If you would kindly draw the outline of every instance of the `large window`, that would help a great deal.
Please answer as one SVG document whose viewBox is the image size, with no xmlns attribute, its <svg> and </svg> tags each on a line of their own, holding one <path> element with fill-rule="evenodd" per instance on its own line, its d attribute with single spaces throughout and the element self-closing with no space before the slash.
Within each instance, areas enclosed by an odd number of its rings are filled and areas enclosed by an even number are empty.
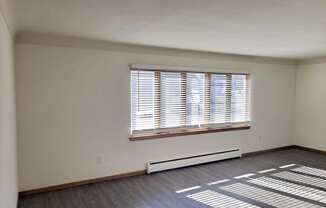
<svg viewBox="0 0 326 208">
<path fill-rule="evenodd" d="M 131 138 L 161 137 L 172 136 L 194 133 L 214 132 L 216 131 L 238 129 L 246 129 L 250 127 L 249 106 L 249 74 L 217 73 L 189 72 L 168 71 L 150 70 L 130 69 L 131 111 L 131 124 L 130 126 Z"/>
</svg>

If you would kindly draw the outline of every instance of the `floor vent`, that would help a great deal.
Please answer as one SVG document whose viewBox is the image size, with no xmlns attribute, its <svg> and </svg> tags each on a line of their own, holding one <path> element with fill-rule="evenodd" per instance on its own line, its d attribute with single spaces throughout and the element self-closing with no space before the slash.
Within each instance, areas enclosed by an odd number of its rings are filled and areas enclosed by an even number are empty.
<svg viewBox="0 0 326 208">
<path fill-rule="evenodd" d="M 218 161 L 228 159 L 241 157 L 241 153 L 239 149 L 232 149 L 234 150 L 230 150 L 213 153 L 191 156 L 189 157 L 179 158 L 168 160 L 163 161 L 151 162 L 147 163 L 147 174 L 151 173 L 166 170 L 173 169 L 190 166 L 206 163 Z"/>
</svg>

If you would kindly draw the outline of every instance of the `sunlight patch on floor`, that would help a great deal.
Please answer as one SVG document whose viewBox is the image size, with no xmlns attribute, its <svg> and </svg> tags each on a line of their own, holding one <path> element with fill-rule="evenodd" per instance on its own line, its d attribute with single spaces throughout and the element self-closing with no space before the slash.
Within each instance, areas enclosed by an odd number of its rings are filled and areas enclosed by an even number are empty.
<svg viewBox="0 0 326 208">
<path fill-rule="evenodd" d="M 234 179 L 239 179 L 246 178 L 256 175 L 252 173 L 249 174 L 246 174 L 234 177 Z"/>
<path fill-rule="evenodd" d="M 215 208 L 258 208 L 258 206 L 253 205 L 234 198 L 228 196 L 223 194 L 221 194 L 211 190 L 207 190 L 194 194 L 186 196 L 196 201 Z"/>
<path fill-rule="evenodd" d="M 216 181 L 206 184 L 210 186 L 212 185 L 215 185 L 228 182 L 231 181 L 229 179 L 226 179 L 222 180 Z"/>
<path fill-rule="evenodd" d="M 306 176 L 301 174 L 285 171 L 283 172 L 281 172 L 273 174 L 272 176 L 274 176 L 291 181 L 295 182 L 299 182 L 304 184 L 311 185 L 317 187 L 326 189 L 326 180 L 310 176 Z"/>
<path fill-rule="evenodd" d="M 263 204 L 279 208 L 314 208 L 325 207 L 318 205 L 322 203 L 326 204 L 326 191 L 320 189 L 318 188 L 326 189 L 326 180 L 318 177 L 326 177 L 326 170 L 302 166 L 294 164 L 283 165 L 283 166 L 257 171 L 257 173 L 249 173 L 233 177 L 240 182 L 233 183 L 232 179 L 222 179 L 205 184 L 208 186 L 216 185 L 220 191 L 225 191 L 246 198 L 254 203 L 252 204 L 248 203 L 247 200 L 243 201 L 237 198 L 211 190 L 207 190 L 185 196 L 187 197 L 211 207 L 236 208 L 247 208 L 258 207 L 255 203 Z M 187 188 L 175 192 L 178 193 L 182 193 L 198 189 L 204 187 L 198 186 Z M 309 200 L 311 201 L 304 201 L 304 199 Z M 260 176 L 259 174 L 265 174 Z"/>
<path fill-rule="evenodd" d="M 301 167 L 292 169 L 291 170 L 296 172 L 308 174 L 321 177 L 325 177 L 326 179 L 326 171 L 324 170 L 319 169 L 315 168 L 308 167 L 304 166 Z"/>
<path fill-rule="evenodd" d="M 191 187 L 183 189 L 176 191 L 176 193 L 182 193 L 190 191 L 201 188 L 200 186 L 193 186 L 195 187 Z"/>
<path fill-rule="evenodd" d="M 296 164 L 287 164 L 289 165 L 280 166 L 279 168 L 283 169 L 291 167 L 296 166 Z"/>
<path fill-rule="evenodd" d="M 273 168 L 271 169 L 270 169 L 258 171 L 258 173 L 263 174 L 264 173 L 268 173 L 274 171 L 275 171 L 277 170 Z"/>
<path fill-rule="evenodd" d="M 288 182 L 267 177 L 259 177 L 261 178 L 254 179 L 247 181 L 250 183 L 269 188 L 275 190 L 291 194 L 302 197 L 308 199 L 324 203 L 326 202 L 326 192 L 316 189 Z"/>
<path fill-rule="evenodd" d="M 221 187 L 220 189 L 254 200 L 272 206 L 279 208 L 308 208 L 306 207 L 313 208 L 318 208 L 322 206 L 315 205 L 307 202 L 306 202 L 293 198 L 276 193 L 247 185 L 239 183 L 238 183 L 227 186 Z"/>
</svg>

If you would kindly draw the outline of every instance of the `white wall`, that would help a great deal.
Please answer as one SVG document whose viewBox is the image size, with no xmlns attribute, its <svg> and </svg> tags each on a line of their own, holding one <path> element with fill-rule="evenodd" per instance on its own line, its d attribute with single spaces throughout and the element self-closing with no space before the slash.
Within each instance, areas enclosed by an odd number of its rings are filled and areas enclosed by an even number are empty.
<svg viewBox="0 0 326 208">
<path fill-rule="evenodd" d="M 0 0 L 0 11 L 2 15 L 2 17 L 6 23 L 7 26 L 11 34 L 13 35 L 15 28 L 15 20 L 14 16 L 15 6 L 14 1 L 16 0 Z"/>
<path fill-rule="evenodd" d="M 296 85 L 296 124 L 294 142 L 295 144 L 312 148 L 326 151 L 325 133 L 324 135 L 326 120 L 326 84 L 325 80 L 326 76 L 326 60 L 316 60 L 300 64 L 297 72 Z"/>
<path fill-rule="evenodd" d="M 11 33 L 5 20 L 5 14 L 1 12 L 6 10 L 1 0 L 0 5 L 0 208 L 15 208 L 17 201 L 17 158 L 16 137 L 15 114 L 15 103 L 14 78 L 12 40 Z"/>
<path fill-rule="evenodd" d="M 133 171 L 143 170 L 147 161 L 165 159 L 196 154 L 211 152 L 227 148 L 240 147 L 243 152 L 248 152 L 284 146 L 292 144 L 294 94 L 295 96 L 295 64 L 254 58 L 196 53 L 169 50 L 111 45 L 104 47 L 104 43 L 94 43 L 95 47 L 91 47 L 92 43 L 70 45 L 65 43 L 59 44 L 50 39 L 42 43 L 27 41 L 18 41 L 16 48 L 16 70 L 18 101 L 17 101 L 19 148 L 20 190 L 26 190 L 76 181 L 118 174 Z M 129 107 L 129 94 L 128 67 L 130 63 L 182 66 L 209 68 L 213 71 L 229 69 L 251 73 L 253 86 L 252 97 L 252 130 L 207 134 L 154 140 L 131 142 L 128 139 Z M 103 157 L 102 163 L 97 164 L 97 157 Z M 62 45 L 59 47 L 51 46 L 54 44 Z"/>
</svg>

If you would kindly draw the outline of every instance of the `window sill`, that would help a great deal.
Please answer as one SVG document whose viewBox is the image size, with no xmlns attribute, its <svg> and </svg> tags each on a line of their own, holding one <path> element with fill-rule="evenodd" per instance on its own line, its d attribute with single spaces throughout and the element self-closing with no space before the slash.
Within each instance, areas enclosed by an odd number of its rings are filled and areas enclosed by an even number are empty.
<svg viewBox="0 0 326 208">
<path fill-rule="evenodd" d="M 178 131 L 170 132 L 150 133 L 143 134 L 131 135 L 129 138 L 130 141 L 138 141 L 143 140 L 158 139 L 162 138 L 173 137 L 191 135 L 201 134 L 210 133 L 222 132 L 229 131 L 246 130 L 251 128 L 250 125 L 237 125 L 239 126 L 235 126 L 216 128 L 206 128 L 186 129 L 181 129 Z"/>
</svg>

